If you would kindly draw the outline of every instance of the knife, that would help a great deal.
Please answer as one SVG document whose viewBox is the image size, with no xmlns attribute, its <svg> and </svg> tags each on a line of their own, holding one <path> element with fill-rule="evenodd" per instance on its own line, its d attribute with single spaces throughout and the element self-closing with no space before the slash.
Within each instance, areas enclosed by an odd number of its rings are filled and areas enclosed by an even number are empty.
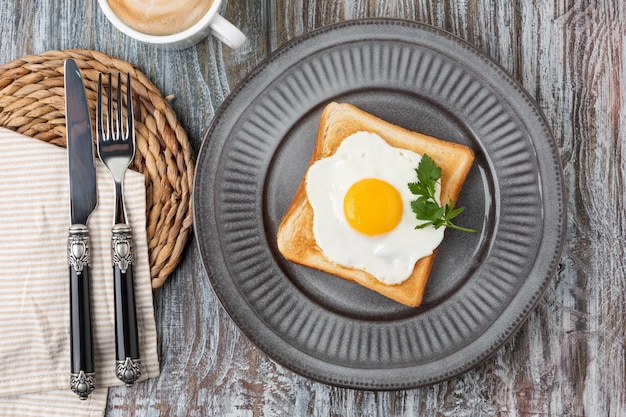
<svg viewBox="0 0 626 417">
<path fill-rule="evenodd" d="M 95 371 L 91 322 L 90 293 L 90 251 L 89 232 L 87 224 L 88 219 L 97 204 L 96 175 L 94 160 L 90 115 L 81 74 L 74 60 L 66 59 L 64 69 L 66 122 L 70 194 L 71 224 L 69 228 L 68 248 L 68 260 L 70 284 L 71 369 L 70 388 L 82 400 L 86 400 L 95 388 Z"/>
</svg>

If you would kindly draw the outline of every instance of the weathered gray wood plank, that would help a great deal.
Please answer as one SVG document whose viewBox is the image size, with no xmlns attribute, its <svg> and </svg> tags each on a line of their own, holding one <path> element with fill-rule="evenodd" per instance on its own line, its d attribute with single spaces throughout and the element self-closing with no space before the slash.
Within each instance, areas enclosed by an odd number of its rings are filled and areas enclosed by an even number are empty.
<svg viewBox="0 0 626 417">
<path fill-rule="evenodd" d="M 0 0 L 0 61 L 5 62 L 26 54 L 66 48 L 94 48 L 137 64 L 166 96 L 173 95 L 172 102 L 197 151 L 212 116 L 232 88 L 269 53 L 302 33 L 345 19 L 375 16 L 407 18 L 439 26 L 478 47 L 506 68 L 536 99 L 552 127 L 560 149 L 568 190 L 568 237 L 561 268 L 542 302 L 517 335 L 483 365 L 449 382 L 422 389 L 394 392 L 373 392 L 341 389 L 313 382 L 276 365 L 246 339 L 222 310 L 209 286 L 193 241 L 188 247 L 185 259 L 166 285 L 154 294 L 163 375 L 131 389 L 117 388 L 110 390 L 107 416 L 155 415 L 196 416 L 399 416 L 418 415 L 461 416 L 626 416 L 626 328 L 625 223 L 626 103 L 622 91 L 626 83 L 626 6 L 621 0 L 534 0 L 496 3 L 486 0 L 368 0 L 229 0 L 223 9 L 227 17 L 242 27 L 252 39 L 242 50 L 232 52 L 211 38 L 186 51 L 161 51 L 138 44 L 115 31 L 98 9 L 96 1 L 67 0 L 28 2 Z"/>
</svg>

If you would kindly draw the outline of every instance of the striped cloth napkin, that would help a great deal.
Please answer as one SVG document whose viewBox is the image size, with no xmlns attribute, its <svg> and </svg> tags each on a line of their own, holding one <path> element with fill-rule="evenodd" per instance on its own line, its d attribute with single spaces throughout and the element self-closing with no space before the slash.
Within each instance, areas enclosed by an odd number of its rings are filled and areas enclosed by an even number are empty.
<svg viewBox="0 0 626 417">
<path fill-rule="evenodd" d="M 94 349 L 96 362 L 96 389 L 88 400 L 82 401 L 69 389 L 70 366 L 69 283 L 66 247 L 69 223 L 69 186 L 66 150 L 0 127 L 0 416 L 102 416 L 106 408 L 107 386 L 124 385 L 115 376 L 114 296 L 110 250 L 110 236 L 114 210 L 114 192 L 109 173 L 100 161 L 96 162 L 98 185 L 98 206 L 89 219 L 92 253 L 91 278 Z M 141 380 L 158 376 L 159 368 L 146 236 L 144 176 L 128 170 L 125 180 L 125 195 L 129 222 L 133 228 L 135 248 L 135 286 L 143 374 Z"/>
</svg>

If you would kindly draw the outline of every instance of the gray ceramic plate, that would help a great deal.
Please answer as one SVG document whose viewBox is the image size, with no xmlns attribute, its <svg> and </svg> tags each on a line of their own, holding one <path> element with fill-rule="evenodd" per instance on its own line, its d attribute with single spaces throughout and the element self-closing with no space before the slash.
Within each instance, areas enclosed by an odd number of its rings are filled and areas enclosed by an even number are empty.
<svg viewBox="0 0 626 417">
<path fill-rule="evenodd" d="M 323 28 L 291 41 L 253 71 L 228 97 L 216 114 L 199 153 L 194 191 L 194 213 L 196 238 L 209 279 L 221 303 L 246 336 L 277 362 L 296 372 L 322 382 L 345 387 L 387 390 L 416 387 L 442 381 L 472 368 L 497 350 L 521 325 L 542 296 L 557 268 L 564 240 L 565 218 L 565 192 L 557 148 L 540 110 L 523 89 L 493 61 L 463 41 L 433 27 L 405 21 L 376 19 L 352 21 Z M 467 207 L 457 223 L 482 231 L 475 235 L 448 230 L 429 279 L 423 304 L 415 309 L 404 307 L 360 286 L 287 261 L 278 253 L 275 241 L 277 227 L 305 171 L 315 141 L 320 112 L 329 101 L 349 102 L 399 126 L 470 146 L 476 153 L 476 162 L 467 179 L 458 204 Z"/>
</svg>

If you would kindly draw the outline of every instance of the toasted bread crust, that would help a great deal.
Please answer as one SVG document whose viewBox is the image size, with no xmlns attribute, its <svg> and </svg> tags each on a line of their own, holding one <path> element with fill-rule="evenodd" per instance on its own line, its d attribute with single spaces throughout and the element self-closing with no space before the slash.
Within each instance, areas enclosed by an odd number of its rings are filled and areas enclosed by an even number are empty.
<svg viewBox="0 0 626 417">
<path fill-rule="evenodd" d="M 343 140 L 354 133 L 364 131 L 376 133 L 392 146 L 411 150 L 421 155 L 428 154 L 442 170 L 441 187 L 441 202 L 447 202 L 450 198 L 455 203 L 475 157 L 471 149 L 465 146 L 413 132 L 387 122 L 346 103 L 333 103 L 328 105 L 322 113 L 315 147 L 306 170 L 316 161 L 333 155 Z M 388 285 L 379 281 L 367 272 L 337 265 L 328 260 L 317 246 L 313 232 L 313 210 L 308 201 L 305 189 L 305 179 L 303 178 L 278 228 L 277 239 L 279 251 L 290 261 L 327 272 L 333 275 L 352 281 L 405 305 L 415 307 L 421 303 L 426 283 L 436 254 L 418 260 L 410 277 L 402 283 L 395 285 Z"/>
</svg>

